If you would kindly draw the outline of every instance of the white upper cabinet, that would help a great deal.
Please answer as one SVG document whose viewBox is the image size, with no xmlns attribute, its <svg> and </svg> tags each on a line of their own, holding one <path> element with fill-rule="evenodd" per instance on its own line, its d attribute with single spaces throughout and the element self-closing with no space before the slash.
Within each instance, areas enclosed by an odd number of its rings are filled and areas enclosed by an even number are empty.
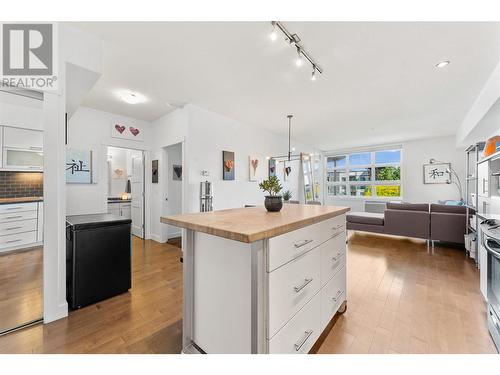
<svg viewBox="0 0 500 375">
<path fill-rule="evenodd" d="M 3 141 L 4 147 L 9 148 L 14 148 L 28 150 L 36 150 L 40 151 L 43 150 L 43 133 L 40 131 L 25 129 L 9 127 L 4 127 L 4 137 Z"/>
<path fill-rule="evenodd" d="M 43 133 L 40 131 L 4 126 L 2 130 L 3 136 L 1 165 L 3 169 L 12 170 L 30 170 L 43 171 Z"/>
</svg>

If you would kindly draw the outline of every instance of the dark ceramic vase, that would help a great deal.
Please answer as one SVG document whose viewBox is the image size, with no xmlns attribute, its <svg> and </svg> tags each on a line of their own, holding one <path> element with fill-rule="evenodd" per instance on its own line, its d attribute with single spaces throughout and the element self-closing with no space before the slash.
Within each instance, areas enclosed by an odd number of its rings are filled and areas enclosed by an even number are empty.
<svg viewBox="0 0 500 375">
<path fill-rule="evenodd" d="M 270 212 L 279 212 L 282 208 L 283 207 L 282 196 L 267 196 L 266 195 L 264 205 L 265 203 L 265 208 Z"/>
</svg>

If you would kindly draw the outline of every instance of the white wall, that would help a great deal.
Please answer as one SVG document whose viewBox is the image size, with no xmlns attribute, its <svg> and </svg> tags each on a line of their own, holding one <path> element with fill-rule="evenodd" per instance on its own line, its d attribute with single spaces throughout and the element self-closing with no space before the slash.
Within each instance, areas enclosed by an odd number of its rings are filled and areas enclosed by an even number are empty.
<svg viewBox="0 0 500 375">
<path fill-rule="evenodd" d="M 258 182 L 249 181 L 249 155 L 257 155 L 261 157 L 262 169 L 261 179 L 267 178 L 267 156 L 285 155 L 288 148 L 288 138 L 246 125 L 213 112 L 191 105 L 185 106 L 153 122 L 151 130 L 154 135 L 151 148 L 152 159 L 158 159 L 160 174 L 163 169 L 163 147 L 184 141 L 183 187 L 187 193 L 183 198 L 183 212 L 199 212 L 199 182 L 207 180 L 213 182 L 214 210 L 242 207 L 246 204 L 263 204 L 265 194 L 258 189 Z M 162 192 L 166 191 L 160 175 L 159 184 L 151 184 L 151 201 L 159 203 L 151 205 L 151 227 L 153 239 L 161 240 L 161 229 L 159 219 L 161 215 Z M 289 181 L 283 181 L 283 164 L 278 164 L 278 175 L 285 190 L 292 190 L 293 199 L 303 199 L 303 193 L 299 183 L 302 177 L 298 162 L 292 162 L 292 175 Z M 235 181 L 226 181 L 222 180 L 222 154 L 223 150 L 235 152 Z M 292 140 L 292 145 L 298 152 L 311 153 L 315 149 Z M 200 174 L 202 170 L 208 171 L 211 176 L 205 177 Z"/>
<path fill-rule="evenodd" d="M 462 183 L 462 187 L 465 188 L 465 149 L 456 147 L 456 138 L 453 136 L 448 136 L 429 139 L 413 141 L 404 143 L 403 148 L 403 199 L 408 202 L 415 203 L 434 203 L 440 200 L 459 200 L 459 195 L 458 190 L 455 184 L 443 184 L 435 185 L 423 183 L 423 164 L 427 164 L 431 158 L 447 162 L 451 162 L 452 168 L 454 168 L 460 177 Z"/>
<path fill-rule="evenodd" d="M 432 185 L 423 183 L 423 165 L 429 163 L 429 159 L 433 158 L 445 162 L 451 162 L 452 166 L 457 172 L 460 177 L 463 189 L 465 189 L 465 154 L 464 148 L 456 148 L 456 136 L 447 136 L 404 142 L 402 145 L 403 150 L 402 159 L 402 198 L 405 202 L 416 203 L 435 203 L 440 200 L 458 200 L 459 196 L 458 189 L 455 184 L 438 184 Z M 364 204 L 366 200 L 376 200 L 373 198 L 350 198 L 338 199 L 326 198 L 327 204 L 350 206 L 352 211 L 364 211 Z M 391 197 L 389 200 L 398 200 Z"/>
<path fill-rule="evenodd" d="M 66 210 L 68 215 L 99 213 L 106 212 L 107 208 L 108 188 L 107 146 L 122 147 L 143 150 L 148 150 L 150 139 L 150 124 L 144 121 L 139 120 L 111 113 L 96 110 L 81 106 L 70 119 L 68 125 L 68 148 L 89 149 L 93 151 L 94 155 L 93 159 L 95 163 L 94 169 L 97 183 L 93 184 L 66 184 Z M 111 126 L 116 123 L 142 127 L 145 138 L 144 142 L 111 138 Z M 150 167 L 146 172 L 150 174 Z"/>
<path fill-rule="evenodd" d="M 193 106 L 189 106 L 189 132 L 188 136 L 189 150 L 188 158 L 189 166 L 189 212 L 195 212 L 199 210 L 199 182 L 207 179 L 200 174 L 203 169 L 210 172 L 209 180 L 213 182 L 214 206 L 216 210 L 231 208 L 242 207 L 246 204 L 263 205 L 265 193 L 258 188 L 258 182 L 249 181 L 249 155 L 257 155 L 261 157 L 262 169 L 261 179 L 267 178 L 267 156 L 286 155 L 288 147 L 288 138 L 248 126 L 218 114 Z M 291 181 L 284 181 L 283 174 L 283 163 L 278 164 L 277 170 L 279 178 L 285 190 L 291 190 L 294 199 L 302 199 L 303 193 L 299 186 L 299 182 L 302 177 L 300 171 L 299 162 L 293 162 Z M 222 176 L 222 150 L 235 152 L 235 181 L 223 181 Z M 314 151 L 313 147 L 292 141 L 292 146 L 299 152 L 309 153 Z"/>
</svg>

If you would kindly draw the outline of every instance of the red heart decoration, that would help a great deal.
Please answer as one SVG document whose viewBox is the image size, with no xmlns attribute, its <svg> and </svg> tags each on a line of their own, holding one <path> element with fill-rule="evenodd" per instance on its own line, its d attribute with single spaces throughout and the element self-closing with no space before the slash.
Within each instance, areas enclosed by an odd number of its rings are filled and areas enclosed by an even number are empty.
<svg viewBox="0 0 500 375">
<path fill-rule="evenodd" d="M 117 124 L 116 123 L 115 128 L 121 135 L 124 132 L 125 128 L 125 126 L 121 126 Z"/>
<path fill-rule="evenodd" d="M 140 133 L 139 129 L 132 127 L 129 128 L 129 129 L 131 133 L 135 136 L 136 136 Z"/>
</svg>

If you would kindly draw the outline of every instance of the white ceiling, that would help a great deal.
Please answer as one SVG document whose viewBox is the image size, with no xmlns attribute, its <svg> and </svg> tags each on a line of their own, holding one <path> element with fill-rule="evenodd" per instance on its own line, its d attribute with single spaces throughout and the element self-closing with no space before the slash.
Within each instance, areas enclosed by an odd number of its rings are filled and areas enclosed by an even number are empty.
<svg viewBox="0 0 500 375">
<path fill-rule="evenodd" d="M 293 113 L 293 138 L 325 150 L 394 142 L 435 136 L 454 134 L 489 76 L 500 59 L 500 23 L 387 23 L 283 22 L 287 28 L 301 37 L 305 48 L 315 57 L 325 71 L 315 83 L 310 80 L 310 66 L 296 67 L 294 63 L 295 51 L 281 39 L 271 42 L 268 36 L 272 26 L 264 22 L 213 23 L 114 23 L 101 23 L 79 23 L 73 25 L 98 35 L 104 40 L 104 60 L 103 75 L 84 101 L 87 106 L 150 121 L 172 110 L 165 102 L 190 103 L 222 114 L 252 126 L 264 128 L 283 135 L 287 133 L 286 114 Z M 134 105 L 126 104 L 117 97 L 116 90 L 124 88 L 137 91 L 149 97 L 149 102 Z M 440 60 L 450 60 L 451 64 L 442 70 L 434 67 Z"/>
</svg>

